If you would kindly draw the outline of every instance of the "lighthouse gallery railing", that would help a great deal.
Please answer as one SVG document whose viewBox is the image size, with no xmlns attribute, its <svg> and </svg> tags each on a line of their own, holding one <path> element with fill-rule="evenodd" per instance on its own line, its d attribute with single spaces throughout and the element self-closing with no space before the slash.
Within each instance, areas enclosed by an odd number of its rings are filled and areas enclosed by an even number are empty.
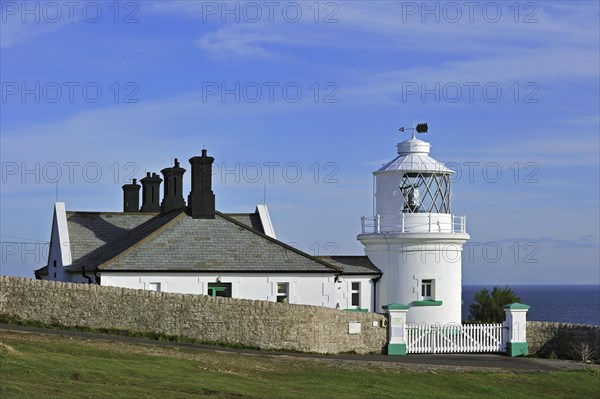
<svg viewBox="0 0 600 399">
<path fill-rule="evenodd" d="M 378 215 L 374 217 L 361 217 L 362 234 L 402 233 L 414 233 L 418 232 L 441 233 L 466 233 L 466 216 L 442 215 L 446 218 L 440 218 L 440 214 L 409 214 L 409 217 L 405 214 L 395 215 Z M 415 219 L 414 215 L 418 215 L 419 219 Z"/>
</svg>

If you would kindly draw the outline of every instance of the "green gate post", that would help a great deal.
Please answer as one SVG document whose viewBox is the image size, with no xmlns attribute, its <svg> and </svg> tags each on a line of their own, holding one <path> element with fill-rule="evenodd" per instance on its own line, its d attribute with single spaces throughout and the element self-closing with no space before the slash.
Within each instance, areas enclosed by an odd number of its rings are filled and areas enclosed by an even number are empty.
<svg viewBox="0 0 600 399">
<path fill-rule="evenodd" d="M 388 315 L 388 336 L 387 355 L 407 355 L 406 334 L 406 316 L 409 309 L 408 305 L 398 304 L 390 304 L 382 307 Z"/>
<path fill-rule="evenodd" d="M 526 340 L 526 315 L 530 307 L 527 305 L 519 303 L 512 303 L 514 304 L 505 305 L 504 309 L 506 316 L 504 324 L 505 330 L 508 329 L 505 336 L 506 350 L 507 354 L 512 357 L 519 356 L 528 356 L 528 344 Z"/>
</svg>

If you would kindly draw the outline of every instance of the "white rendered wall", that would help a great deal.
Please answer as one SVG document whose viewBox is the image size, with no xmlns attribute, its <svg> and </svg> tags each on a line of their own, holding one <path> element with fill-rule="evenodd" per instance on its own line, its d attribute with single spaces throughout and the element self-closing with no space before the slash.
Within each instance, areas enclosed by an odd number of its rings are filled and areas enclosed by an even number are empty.
<svg viewBox="0 0 600 399">
<path fill-rule="evenodd" d="M 411 307 L 407 315 L 407 322 L 412 323 L 440 324 L 461 323 L 462 286 L 461 282 L 462 246 L 470 236 L 457 233 L 401 234 L 380 234 L 360 235 L 359 239 L 365 247 L 365 253 L 369 258 L 383 273 L 377 288 L 377 311 L 381 311 L 381 306 L 393 303 L 403 304 Z M 442 306 L 418 306 L 413 302 L 422 300 L 421 293 L 421 280 L 434 280 L 433 300 L 442 302 Z"/>
<path fill-rule="evenodd" d="M 67 224 L 65 204 L 62 202 L 55 202 L 51 235 L 50 246 L 48 256 L 48 280 L 63 281 L 69 281 L 69 274 L 64 272 L 64 266 L 71 265 L 71 256 L 70 243 Z M 56 267 L 53 265 L 56 260 Z"/>
<path fill-rule="evenodd" d="M 171 292 L 208 295 L 208 283 L 217 283 L 217 277 L 220 277 L 220 283 L 232 283 L 232 297 L 237 298 L 259 300 L 276 301 L 278 281 L 289 283 L 289 303 L 303 304 L 336 308 L 336 293 L 334 285 L 334 276 L 327 274 L 283 274 L 277 275 L 255 274 L 223 274 L 173 273 L 119 273 L 102 272 L 101 277 L 101 285 L 137 289 L 149 289 L 149 283 L 161 283 L 161 292 Z"/>
<path fill-rule="evenodd" d="M 360 298 L 359 309 L 366 309 L 369 311 L 373 311 L 373 277 L 356 275 L 357 276 L 349 276 L 343 275 L 334 286 L 337 292 L 337 301 L 339 309 L 345 310 L 352 308 L 351 295 L 352 297 L 352 283 L 356 282 L 360 283 Z"/>
<path fill-rule="evenodd" d="M 55 212 L 52 225 L 51 239 L 48 257 L 48 274 L 47 279 L 57 281 L 65 281 L 63 275 L 63 266 L 60 245 L 60 239 L 58 226 L 56 220 L 56 210 Z M 56 261 L 56 268 L 54 265 Z"/>
</svg>

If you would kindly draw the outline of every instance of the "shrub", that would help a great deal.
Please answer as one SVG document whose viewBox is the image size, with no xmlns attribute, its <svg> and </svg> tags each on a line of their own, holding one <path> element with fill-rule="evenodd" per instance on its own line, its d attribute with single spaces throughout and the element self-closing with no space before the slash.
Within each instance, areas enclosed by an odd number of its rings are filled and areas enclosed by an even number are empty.
<svg viewBox="0 0 600 399">
<path fill-rule="evenodd" d="M 486 289 L 485 288 L 475 294 L 474 303 L 470 305 L 470 317 L 472 320 L 484 323 L 500 323 L 504 321 L 505 315 L 503 307 L 505 305 L 521 301 L 520 297 L 516 295 L 514 291 L 507 286 L 503 288 L 496 286 L 491 292 Z"/>
</svg>

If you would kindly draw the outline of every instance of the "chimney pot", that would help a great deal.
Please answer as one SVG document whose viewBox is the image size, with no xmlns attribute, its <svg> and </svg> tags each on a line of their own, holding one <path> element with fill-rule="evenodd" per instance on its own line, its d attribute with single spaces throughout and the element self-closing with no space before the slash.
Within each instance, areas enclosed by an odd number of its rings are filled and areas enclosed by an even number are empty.
<svg viewBox="0 0 600 399">
<path fill-rule="evenodd" d="M 140 186 L 136 183 L 136 179 L 133 179 L 133 182 L 130 184 L 126 184 L 122 186 L 123 190 L 123 212 L 139 212 L 139 194 Z"/>
<path fill-rule="evenodd" d="M 180 167 L 178 159 L 174 158 L 174 167 L 165 168 L 161 172 L 163 175 L 165 184 L 164 185 L 164 196 L 161 205 L 161 213 L 165 214 L 173 210 L 182 209 L 186 206 L 182 191 L 183 187 L 182 182 L 184 174 L 186 170 Z"/>
<path fill-rule="evenodd" d="M 142 194 L 142 203 L 141 212 L 145 212 L 152 213 L 160 211 L 160 186 L 162 179 L 158 177 L 156 173 L 147 172 L 146 178 L 140 179 L 143 187 Z"/>
<path fill-rule="evenodd" d="M 191 186 L 191 191 L 188 197 L 188 204 L 191 215 L 194 219 L 215 219 L 215 196 L 212 190 L 212 165 L 215 159 L 207 155 L 207 150 L 202 148 L 202 156 L 192 157 L 189 161 L 192 168 Z"/>
</svg>

